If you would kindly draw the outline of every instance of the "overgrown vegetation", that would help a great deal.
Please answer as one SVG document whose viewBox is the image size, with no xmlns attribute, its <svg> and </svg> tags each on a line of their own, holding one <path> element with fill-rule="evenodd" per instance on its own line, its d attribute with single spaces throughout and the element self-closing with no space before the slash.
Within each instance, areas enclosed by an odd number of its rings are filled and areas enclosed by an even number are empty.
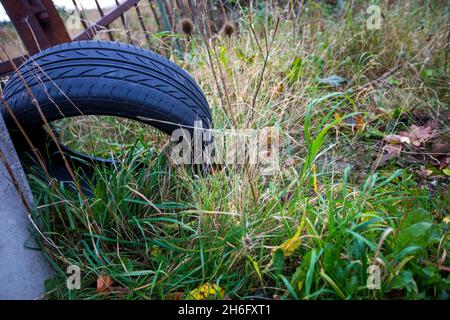
<svg viewBox="0 0 450 320">
<path fill-rule="evenodd" d="M 159 149 L 167 139 L 144 127 L 122 119 L 102 118 L 69 119 L 57 125 L 65 143 L 75 148 L 118 157 L 119 164 L 111 168 L 96 168 L 92 197 L 84 200 L 68 185 L 46 178 L 38 168 L 32 168 L 29 177 L 38 207 L 35 213 L 43 219 L 41 244 L 58 274 L 48 281 L 48 298 L 78 299 L 158 299 L 209 298 L 328 299 L 448 299 L 449 281 L 448 189 L 449 93 L 448 64 L 449 8 L 445 1 L 379 2 L 384 17 L 379 30 L 367 30 L 367 1 L 346 1 L 343 8 L 323 2 L 307 2 L 290 12 L 284 8 L 269 9 L 264 2 L 251 9 L 244 8 L 233 32 L 217 34 L 210 44 L 210 61 L 205 42 L 197 29 L 192 36 L 174 34 L 185 50 L 183 58 L 171 51 L 171 58 L 190 72 L 203 89 L 212 109 L 215 129 L 276 126 L 282 138 L 280 169 L 272 176 L 262 176 L 253 168 L 225 168 L 201 177 L 186 168 L 172 165 Z M 82 268 L 81 290 L 67 290 L 66 285 L 66 267 L 73 264 Z M 379 290 L 370 288 L 375 270 L 381 270 Z"/>
</svg>

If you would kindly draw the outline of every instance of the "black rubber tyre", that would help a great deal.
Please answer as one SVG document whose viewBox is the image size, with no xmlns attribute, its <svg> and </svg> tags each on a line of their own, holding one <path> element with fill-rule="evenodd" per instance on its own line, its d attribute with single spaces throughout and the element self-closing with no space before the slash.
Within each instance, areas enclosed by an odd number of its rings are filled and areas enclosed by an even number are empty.
<svg viewBox="0 0 450 320">
<path fill-rule="evenodd" d="M 175 129 L 183 126 L 188 129 L 194 125 L 194 121 L 202 121 L 203 128 L 211 128 L 211 113 L 207 102 L 201 90 L 189 74 L 178 66 L 159 55 L 135 46 L 115 42 L 97 41 L 81 41 L 58 45 L 45 50 L 35 55 L 22 64 L 18 70 L 30 88 L 48 121 L 52 121 L 67 117 L 83 115 L 108 115 L 128 118 L 149 124 L 169 134 Z M 33 130 L 43 125 L 42 119 L 25 88 L 18 74 L 14 74 L 7 83 L 4 89 L 4 97 L 26 130 Z M 9 113 L 3 106 L 1 112 L 12 134 L 17 130 Z"/>
</svg>

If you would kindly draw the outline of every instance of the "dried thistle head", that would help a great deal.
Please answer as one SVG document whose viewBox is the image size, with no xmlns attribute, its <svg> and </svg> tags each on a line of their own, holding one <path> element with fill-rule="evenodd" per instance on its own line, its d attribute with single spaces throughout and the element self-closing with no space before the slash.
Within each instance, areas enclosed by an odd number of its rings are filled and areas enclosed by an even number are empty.
<svg viewBox="0 0 450 320">
<path fill-rule="evenodd" d="M 182 18 L 180 25 L 181 23 L 181 28 L 182 32 L 189 36 L 191 36 L 192 35 L 194 30 L 194 26 L 191 20 L 186 18 L 184 18 L 183 20 Z"/>
<path fill-rule="evenodd" d="M 223 27 L 223 33 L 229 37 L 233 36 L 232 35 L 235 31 L 235 27 L 233 23 L 228 21 L 228 22 L 225 23 Z"/>
</svg>

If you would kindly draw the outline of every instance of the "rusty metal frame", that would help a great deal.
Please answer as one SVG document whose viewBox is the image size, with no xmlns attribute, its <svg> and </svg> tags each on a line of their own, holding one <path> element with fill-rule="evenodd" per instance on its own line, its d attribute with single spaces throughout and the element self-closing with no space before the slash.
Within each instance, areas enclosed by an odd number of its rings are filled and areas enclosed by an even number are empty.
<svg viewBox="0 0 450 320">
<path fill-rule="evenodd" d="M 98 31 L 104 28 L 109 25 L 117 19 L 121 17 L 124 13 L 137 4 L 141 0 L 126 0 L 108 13 L 103 17 L 96 22 L 91 26 L 76 36 L 75 35 L 74 41 L 91 39 Z"/>
<path fill-rule="evenodd" d="M 31 55 L 53 45 L 70 41 L 70 37 L 58 12 L 51 0 L 1 0 L 4 8 L 14 25 L 25 47 Z"/>
<path fill-rule="evenodd" d="M 91 25 L 84 24 L 85 30 L 71 39 L 59 14 L 56 8 L 51 0 L 0 0 L 0 1 L 15 27 L 29 55 L 31 55 L 49 47 L 62 43 L 73 41 L 92 39 L 97 32 L 108 27 L 112 23 L 120 17 L 124 22 L 124 13 L 134 6 L 139 16 L 141 26 L 146 35 L 148 41 L 147 31 L 141 19 L 138 4 L 140 0 L 126 0 L 119 4 L 105 15 L 97 2 L 101 18 Z M 12 59 L 13 64 L 9 61 L 0 62 L 0 76 L 10 73 L 15 69 L 13 65 L 20 65 L 28 56 L 23 56 Z M 111 40 L 113 35 L 109 33 Z"/>
</svg>

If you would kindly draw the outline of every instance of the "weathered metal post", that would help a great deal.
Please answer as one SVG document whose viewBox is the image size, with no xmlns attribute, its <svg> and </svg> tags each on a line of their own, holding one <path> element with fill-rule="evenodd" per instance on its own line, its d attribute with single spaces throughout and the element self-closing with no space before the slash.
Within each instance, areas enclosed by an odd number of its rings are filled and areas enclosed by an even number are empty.
<svg viewBox="0 0 450 320">
<path fill-rule="evenodd" d="M 71 41 L 70 37 L 66 30 L 65 26 L 54 5 L 52 0 L 0 0 L 4 8 L 14 25 L 23 43 L 31 55 L 49 47 L 57 44 Z"/>
</svg>

